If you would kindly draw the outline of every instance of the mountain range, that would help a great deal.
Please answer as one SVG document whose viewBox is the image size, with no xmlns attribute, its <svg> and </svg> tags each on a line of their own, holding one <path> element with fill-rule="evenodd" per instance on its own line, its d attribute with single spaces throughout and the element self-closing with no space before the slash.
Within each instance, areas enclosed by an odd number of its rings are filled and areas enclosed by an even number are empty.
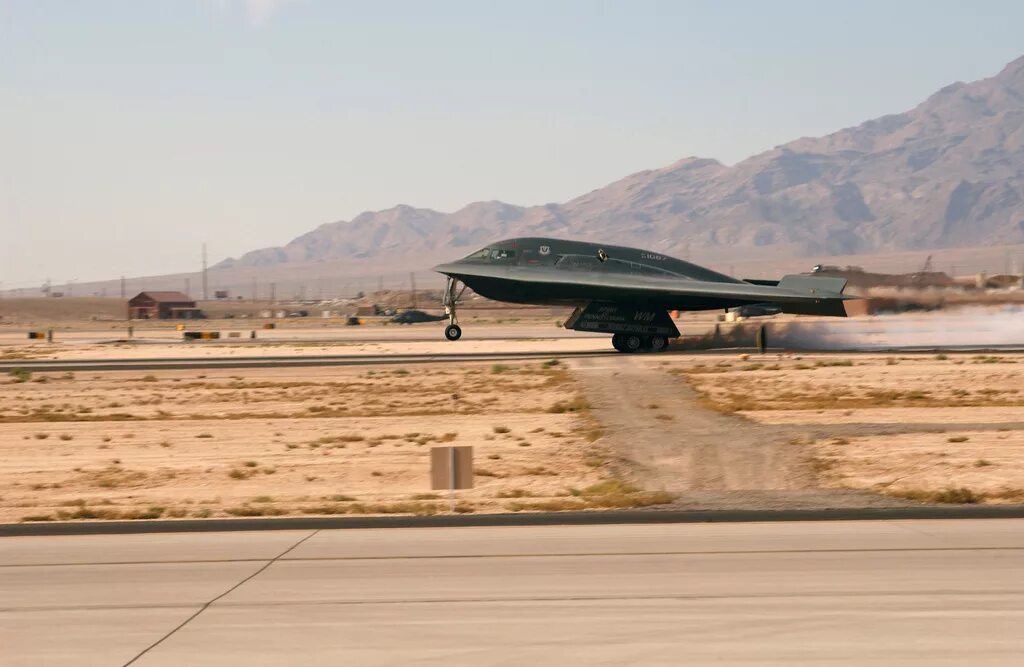
<svg viewBox="0 0 1024 667">
<path fill-rule="evenodd" d="M 386 210 L 363 213 L 352 220 L 326 223 L 280 247 L 265 248 L 219 263 L 216 268 L 264 267 L 361 258 L 413 261 L 449 249 L 454 256 L 497 239 L 514 236 L 555 236 L 618 242 L 681 255 L 722 251 L 749 256 L 751 252 L 798 257 L 1024 243 L 1024 56 L 1010 63 L 997 76 L 969 83 L 955 83 L 939 90 L 911 111 L 885 116 L 818 138 L 801 138 L 728 167 L 713 159 L 688 157 L 666 167 L 637 173 L 564 203 L 525 207 L 495 201 L 475 202 L 451 214 L 403 205 Z"/>
</svg>

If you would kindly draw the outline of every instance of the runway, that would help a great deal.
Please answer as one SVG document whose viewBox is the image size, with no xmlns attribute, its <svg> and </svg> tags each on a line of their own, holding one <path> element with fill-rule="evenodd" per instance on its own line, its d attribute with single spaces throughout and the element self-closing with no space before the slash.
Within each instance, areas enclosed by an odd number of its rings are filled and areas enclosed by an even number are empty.
<svg viewBox="0 0 1024 667">
<path fill-rule="evenodd" d="M 4 538 L 0 541 L 0 639 L 4 665 L 246 665 L 525 664 L 827 664 L 1017 665 L 1024 655 L 1024 519 L 501 527 L 296 531 Z"/>
<path fill-rule="evenodd" d="M 121 358 L 113 359 L 28 360 L 0 363 L 0 373 L 6 373 L 18 369 L 23 369 L 33 372 L 59 372 L 137 370 L 227 369 L 271 367 L 306 367 L 411 364 L 418 363 L 507 361 L 595 356 L 619 354 L 609 347 L 607 350 L 548 350 L 532 352 L 460 352 L 429 354 L 402 354 L 270 355 L 228 358 L 224 357 Z"/>
<path fill-rule="evenodd" d="M 322 344 L 400 342 L 444 342 L 444 322 L 426 324 L 352 327 L 317 325 L 315 320 L 305 328 L 286 326 L 275 329 L 260 329 L 258 323 L 234 320 L 227 323 L 201 322 L 192 326 L 191 330 L 219 331 L 222 337 L 216 341 L 203 341 L 201 345 L 288 344 Z M 510 323 L 501 325 L 468 323 L 464 325 L 464 340 L 518 341 L 604 338 L 604 335 L 570 330 L 552 325 Z M 74 346 L 105 344 L 120 340 L 126 340 L 127 329 L 56 330 L 54 340 L 63 345 Z M 196 345 L 195 341 L 184 343 L 182 333 L 172 328 L 153 328 L 137 325 L 130 340 L 135 345 L 156 345 L 172 343 Z M 0 344 L 23 344 L 26 339 L 26 331 L 0 331 Z M 708 328 L 698 322 L 688 327 L 696 332 Z M 254 330 L 257 336 L 255 340 L 248 338 Z M 237 334 L 238 338 L 230 338 L 230 334 Z"/>
</svg>

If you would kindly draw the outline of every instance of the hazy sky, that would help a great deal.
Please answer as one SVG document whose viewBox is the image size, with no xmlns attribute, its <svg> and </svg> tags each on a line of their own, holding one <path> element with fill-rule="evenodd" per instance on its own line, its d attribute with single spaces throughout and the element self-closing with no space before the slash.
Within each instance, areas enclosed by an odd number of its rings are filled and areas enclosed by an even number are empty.
<svg viewBox="0 0 1024 667">
<path fill-rule="evenodd" d="M 990 76 L 1023 52 L 1024 1 L 789 2 L 509 1 L 423 2 L 280 0 L 0 0 L 0 279 L 3 287 L 36 286 L 47 276 L 58 282 L 196 269 L 204 239 L 213 261 L 259 247 L 280 244 L 322 223 L 401 203 L 450 211 L 476 200 L 498 199 L 522 205 L 565 200 L 637 171 L 698 154 L 731 163 L 802 135 L 820 135 L 886 113 L 906 110 L 946 83 Z"/>
</svg>

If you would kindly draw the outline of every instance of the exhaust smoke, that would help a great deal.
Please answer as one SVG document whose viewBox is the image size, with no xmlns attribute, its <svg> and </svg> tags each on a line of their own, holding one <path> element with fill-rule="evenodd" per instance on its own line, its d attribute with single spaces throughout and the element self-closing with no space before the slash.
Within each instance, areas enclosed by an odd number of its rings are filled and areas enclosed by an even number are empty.
<svg viewBox="0 0 1024 667">
<path fill-rule="evenodd" d="M 772 345 L 796 349 L 817 350 L 860 350 L 965 348 L 978 349 L 1009 347 L 1024 347 L 1024 308 L 1017 306 L 1006 306 L 999 308 L 968 308 L 949 311 L 936 311 L 925 313 L 881 315 L 863 319 L 805 322 L 798 321 L 770 325 Z"/>
<path fill-rule="evenodd" d="M 714 331 L 704 335 L 680 339 L 676 346 L 681 349 L 718 349 L 756 346 L 760 328 L 765 327 L 769 347 L 793 350 L 838 351 L 873 351 L 896 350 L 1024 348 L 1024 305 L 1008 305 L 999 307 L 969 307 L 953 310 L 879 315 L 845 319 L 780 321 L 767 319 L 748 320 L 729 328 L 716 325 Z"/>
</svg>

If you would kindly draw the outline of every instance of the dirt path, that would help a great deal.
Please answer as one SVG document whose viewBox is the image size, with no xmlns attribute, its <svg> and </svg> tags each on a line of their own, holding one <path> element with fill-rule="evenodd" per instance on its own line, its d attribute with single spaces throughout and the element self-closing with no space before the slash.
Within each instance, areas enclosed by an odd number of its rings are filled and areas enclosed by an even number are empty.
<svg viewBox="0 0 1024 667">
<path fill-rule="evenodd" d="M 712 411 L 700 405 L 694 391 L 680 380 L 659 369 L 655 361 L 643 355 L 573 360 L 572 366 L 599 420 L 606 429 L 606 442 L 620 459 L 627 463 L 636 482 L 650 489 L 674 491 L 751 490 L 788 490 L 806 488 L 814 484 L 802 447 L 790 443 L 793 436 L 792 429 L 761 425 Z"/>
<path fill-rule="evenodd" d="M 811 461 L 812 452 L 793 439 L 804 440 L 815 429 L 802 425 L 765 425 L 713 411 L 701 405 L 695 392 L 683 381 L 660 369 L 657 359 L 644 355 L 572 360 L 571 366 L 606 433 L 601 441 L 611 450 L 620 476 L 650 490 L 664 490 L 679 494 L 676 509 L 741 509 L 875 507 L 907 505 L 905 501 L 866 491 L 818 488 Z"/>
</svg>

